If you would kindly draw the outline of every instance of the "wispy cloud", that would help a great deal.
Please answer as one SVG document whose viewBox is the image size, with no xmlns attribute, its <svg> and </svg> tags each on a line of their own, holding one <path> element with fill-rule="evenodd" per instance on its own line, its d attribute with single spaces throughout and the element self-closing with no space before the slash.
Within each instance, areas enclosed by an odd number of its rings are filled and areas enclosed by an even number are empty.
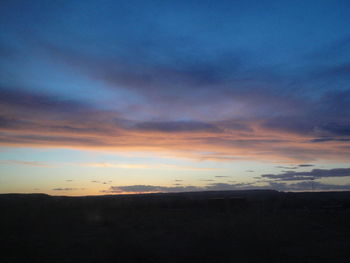
<svg viewBox="0 0 350 263">
<path fill-rule="evenodd" d="M 53 167 L 53 165 L 48 163 L 35 161 L 30 161 L 12 160 L 2 160 L 1 159 L 0 164 L 7 165 L 22 165 L 26 166 L 43 167 Z"/>
<path fill-rule="evenodd" d="M 152 165 L 144 164 L 130 164 L 122 163 L 118 164 L 114 163 L 108 163 L 102 162 L 104 163 L 82 163 L 78 165 L 82 166 L 100 168 L 112 168 L 131 169 L 151 169 L 152 167 Z"/>
<path fill-rule="evenodd" d="M 131 169 L 161 169 L 182 170 L 188 170 L 201 171 L 205 171 L 220 170 L 220 168 L 201 167 L 187 166 L 176 165 L 166 164 L 146 164 L 124 163 L 108 163 L 102 162 L 104 163 L 82 163 L 78 165 L 83 166 L 99 168 L 110 168 Z M 182 181 L 180 180 L 174 180 L 177 181 Z"/>
<path fill-rule="evenodd" d="M 302 167 L 311 167 L 315 165 L 311 164 L 300 164 L 297 166 Z"/>
<path fill-rule="evenodd" d="M 320 159 L 346 160 L 350 153 L 349 141 L 339 139 L 348 137 L 346 121 L 333 119 L 333 125 L 324 120 L 320 120 L 323 124 L 318 124 L 318 120 L 312 124 L 299 118 L 285 118 L 257 117 L 245 119 L 240 118 L 216 121 L 173 121 L 169 120 L 153 122 L 138 121 L 122 118 L 121 113 L 112 111 L 103 111 L 85 103 L 20 90 L 14 91 L 2 88 L 1 104 L 0 108 L 5 114 L 0 114 L 0 145 L 14 146 L 55 147 L 86 149 L 106 149 L 120 152 L 127 151 L 143 151 L 163 153 L 167 153 L 173 157 L 186 157 L 201 160 L 227 161 L 242 160 L 272 160 L 298 164 L 301 161 L 312 161 Z M 322 143 L 309 142 L 315 137 L 323 133 L 332 133 L 338 139 Z M 105 164 L 112 166 L 115 164 Z"/>
<path fill-rule="evenodd" d="M 288 171 L 283 173 L 275 174 L 265 174 L 261 175 L 261 177 L 269 179 L 277 180 L 282 181 L 291 181 L 302 180 L 306 180 L 330 177 L 350 177 L 350 168 L 335 168 L 333 169 L 314 169 L 308 172 L 300 172 Z"/>
<path fill-rule="evenodd" d="M 276 168 L 285 169 L 296 169 L 299 167 L 293 166 L 276 166 Z"/>
<path fill-rule="evenodd" d="M 85 188 L 77 188 L 63 187 L 57 187 L 59 188 L 54 188 L 51 190 L 56 191 L 72 191 L 81 190 L 85 190 Z"/>
</svg>

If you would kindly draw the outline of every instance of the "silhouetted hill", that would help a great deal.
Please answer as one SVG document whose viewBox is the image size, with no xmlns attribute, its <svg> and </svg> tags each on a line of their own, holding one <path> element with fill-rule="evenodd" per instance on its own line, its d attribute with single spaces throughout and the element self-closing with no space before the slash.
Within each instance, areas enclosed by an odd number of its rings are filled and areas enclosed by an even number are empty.
<svg viewBox="0 0 350 263">
<path fill-rule="evenodd" d="M 199 192 L 160 194 L 92 196 L 77 197 L 53 196 L 42 194 L 0 194 L 0 234 L 1 245 L 0 262 L 163 262 L 344 262 L 348 262 L 350 239 L 350 192 L 288 193 L 266 190 L 248 191 Z"/>
</svg>

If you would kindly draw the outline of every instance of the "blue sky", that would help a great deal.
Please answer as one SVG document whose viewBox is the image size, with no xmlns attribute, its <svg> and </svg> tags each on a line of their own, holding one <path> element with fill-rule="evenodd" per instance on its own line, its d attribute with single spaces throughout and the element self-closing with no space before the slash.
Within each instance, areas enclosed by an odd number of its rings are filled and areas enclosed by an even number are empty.
<svg viewBox="0 0 350 263">
<path fill-rule="evenodd" d="M 0 10 L 0 144 L 0 180 L 4 182 L 0 188 L 0 192 L 41 192 L 72 195 L 114 193 L 133 191 L 170 191 L 257 188 L 273 188 L 281 190 L 309 190 L 309 175 L 316 178 L 320 190 L 348 188 L 347 177 L 333 169 L 349 169 L 350 145 L 350 32 L 349 1 L 2 1 Z M 285 166 L 295 173 L 310 172 L 307 176 L 292 175 L 277 166 Z M 330 176 L 325 176 L 314 169 L 328 170 Z M 282 174 L 283 180 L 278 177 L 261 175 Z"/>
</svg>

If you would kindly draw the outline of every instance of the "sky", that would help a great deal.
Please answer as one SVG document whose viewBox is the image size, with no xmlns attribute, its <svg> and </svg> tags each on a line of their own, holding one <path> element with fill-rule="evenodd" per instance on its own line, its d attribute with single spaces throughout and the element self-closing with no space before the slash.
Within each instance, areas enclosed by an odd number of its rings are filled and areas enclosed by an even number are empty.
<svg viewBox="0 0 350 263">
<path fill-rule="evenodd" d="M 39 1 L 2 0 L 0 4 L 0 193 L 45 193 L 53 195 L 85 195 L 251 189 L 273 189 L 281 191 L 350 190 L 350 2 L 346 0 L 274 1 L 270 0 L 202 1 L 135 1 L 129 0 Z"/>
</svg>

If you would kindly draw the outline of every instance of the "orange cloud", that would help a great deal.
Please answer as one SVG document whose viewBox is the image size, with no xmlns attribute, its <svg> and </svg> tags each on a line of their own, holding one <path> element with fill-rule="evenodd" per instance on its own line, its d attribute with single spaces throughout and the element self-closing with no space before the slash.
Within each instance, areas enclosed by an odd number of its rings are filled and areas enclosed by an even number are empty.
<svg viewBox="0 0 350 263">
<path fill-rule="evenodd" d="M 0 145 L 15 147 L 43 147 L 68 148 L 125 152 L 146 151 L 163 155 L 201 160 L 229 161 L 242 160 L 262 160 L 278 162 L 293 162 L 323 160 L 348 160 L 350 155 L 350 141 L 344 132 L 346 127 L 335 124 L 331 127 L 327 126 L 321 126 L 317 129 L 308 127 L 308 123 L 293 119 L 267 121 L 262 118 L 258 119 L 215 121 L 171 121 L 143 122 L 124 119 L 116 112 L 96 110 L 86 105 L 82 105 L 71 102 L 58 102 L 50 97 L 31 95 L 30 100 L 26 99 L 29 95 L 18 96 L 5 94 L 8 98 L 2 101 L 0 120 Z"/>
<path fill-rule="evenodd" d="M 216 170 L 221 170 L 217 168 L 196 167 L 192 166 L 185 166 L 166 164 L 144 164 L 124 163 L 108 163 L 102 162 L 104 163 L 86 163 L 78 164 L 82 166 L 101 168 L 111 168 L 132 169 L 161 169 L 182 170 L 192 170 L 197 171 Z"/>
</svg>

